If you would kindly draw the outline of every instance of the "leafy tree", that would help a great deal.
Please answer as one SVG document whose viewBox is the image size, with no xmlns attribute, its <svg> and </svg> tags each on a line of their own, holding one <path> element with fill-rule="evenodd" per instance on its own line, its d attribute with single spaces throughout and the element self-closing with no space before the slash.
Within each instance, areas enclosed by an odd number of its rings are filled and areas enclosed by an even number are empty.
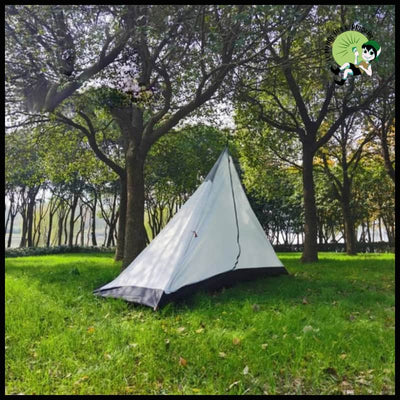
<svg viewBox="0 0 400 400">
<path fill-rule="evenodd" d="M 331 107 L 336 88 L 324 56 L 323 44 L 329 35 L 329 29 L 341 26 L 359 12 L 361 8 L 345 9 L 334 6 L 320 6 L 306 9 L 305 13 L 293 15 L 293 8 L 288 8 L 289 14 L 280 15 L 281 20 L 292 17 L 294 22 L 300 18 L 301 22 L 293 25 L 276 40 L 271 34 L 266 33 L 266 41 L 270 44 L 268 48 L 275 64 L 275 68 L 266 68 L 259 78 L 246 77 L 238 88 L 238 106 L 240 110 L 239 120 L 243 124 L 251 124 L 254 119 L 260 120 L 269 126 L 276 139 L 274 143 L 279 144 L 281 138 L 289 137 L 289 147 L 293 144 L 301 146 L 305 231 L 304 249 L 302 257 L 302 262 L 313 262 L 318 260 L 317 245 L 317 215 L 313 169 L 314 157 L 317 151 L 325 145 L 345 120 L 352 115 L 366 109 L 394 78 L 393 64 L 386 69 L 383 78 L 379 77 L 379 70 L 368 82 L 339 88 L 341 92 L 336 97 L 340 103 L 340 107 Z M 382 13 L 377 12 L 370 15 L 378 21 L 382 18 Z"/>
<path fill-rule="evenodd" d="M 115 83 L 114 88 L 100 89 L 103 96 L 103 102 L 120 128 L 121 138 L 125 159 L 126 193 L 126 217 L 125 242 L 129 242 L 129 246 L 124 246 L 124 258 L 123 265 L 127 266 L 145 246 L 144 211 L 144 182 L 143 171 L 146 158 L 151 146 L 186 117 L 205 103 L 222 88 L 223 81 L 239 65 L 252 57 L 259 46 L 259 38 L 255 33 L 252 22 L 256 17 L 256 8 L 249 6 L 150 6 L 129 6 L 123 20 L 135 21 L 134 33 L 123 56 L 124 65 L 128 67 L 125 77 L 120 80 L 119 71 L 123 70 L 122 66 L 114 73 L 110 65 L 108 78 Z M 92 121 L 85 108 L 77 108 L 77 113 L 83 120 L 84 126 L 89 132 Z M 58 113 L 58 117 L 67 123 L 67 117 Z"/>
<path fill-rule="evenodd" d="M 20 247 L 33 246 L 33 222 L 36 197 L 42 184 L 44 183 L 45 179 L 42 160 L 39 156 L 38 151 L 38 145 L 34 139 L 31 131 L 27 129 L 21 129 L 5 136 L 5 150 L 6 156 L 5 160 L 6 182 L 14 187 L 18 187 L 20 202 L 18 210 L 22 216 L 23 222 L 23 226 Z"/>
<path fill-rule="evenodd" d="M 103 69 L 116 60 L 132 33 L 131 24 L 128 20 L 121 24 L 121 17 L 129 6 L 77 5 L 7 5 L 5 10 L 6 60 L 6 82 L 8 103 L 19 116 L 26 113 L 17 110 L 19 102 L 25 103 L 29 111 L 52 111 L 86 82 L 94 77 Z"/>
<path fill-rule="evenodd" d="M 354 114 L 343 122 L 330 141 L 317 155 L 320 155 L 323 161 L 324 169 L 330 180 L 335 198 L 339 201 L 341 205 L 344 224 L 345 241 L 347 254 L 352 255 L 357 254 L 357 241 L 355 227 L 355 205 L 353 201 L 353 181 L 362 157 L 366 154 L 363 150 L 366 144 L 373 139 L 374 131 L 371 131 L 366 134 L 360 134 L 360 126 L 362 131 L 367 131 L 367 128 L 363 126 L 362 119 L 358 118 L 356 114 Z"/>
</svg>

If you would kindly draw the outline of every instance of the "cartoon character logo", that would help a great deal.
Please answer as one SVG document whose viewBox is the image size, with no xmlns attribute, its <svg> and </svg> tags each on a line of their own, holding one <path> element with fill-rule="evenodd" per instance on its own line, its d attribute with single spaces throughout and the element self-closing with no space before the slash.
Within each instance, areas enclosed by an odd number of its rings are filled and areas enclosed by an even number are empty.
<svg viewBox="0 0 400 400">
<path fill-rule="evenodd" d="M 361 33 L 357 31 L 346 31 L 339 35 L 333 43 L 332 46 L 332 55 L 338 66 L 334 67 L 331 66 L 331 70 L 335 76 L 335 84 L 342 85 L 345 83 L 349 76 L 357 76 L 363 74 L 367 74 L 368 76 L 372 76 L 372 70 L 371 63 L 373 60 L 377 61 L 381 53 L 381 47 L 375 40 L 369 40 Z M 361 59 L 358 58 L 361 52 Z"/>
</svg>

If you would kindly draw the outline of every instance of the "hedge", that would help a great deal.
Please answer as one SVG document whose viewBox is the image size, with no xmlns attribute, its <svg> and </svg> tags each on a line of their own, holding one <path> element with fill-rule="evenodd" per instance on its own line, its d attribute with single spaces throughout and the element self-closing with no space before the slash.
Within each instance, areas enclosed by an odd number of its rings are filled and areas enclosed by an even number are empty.
<svg viewBox="0 0 400 400">
<path fill-rule="evenodd" d="M 72 246 L 72 247 L 63 245 L 65 246 L 45 247 L 35 247 L 17 248 L 5 249 L 5 257 L 18 257 L 40 255 L 60 254 L 69 253 L 115 253 L 115 247 L 108 247 L 84 246 L 86 247 L 78 246 Z"/>
</svg>

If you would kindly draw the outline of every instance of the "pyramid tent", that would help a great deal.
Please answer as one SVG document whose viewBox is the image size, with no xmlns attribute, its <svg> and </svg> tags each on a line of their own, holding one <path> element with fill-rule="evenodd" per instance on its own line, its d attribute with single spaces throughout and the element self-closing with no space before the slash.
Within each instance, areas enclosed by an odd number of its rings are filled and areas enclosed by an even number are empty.
<svg viewBox="0 0 400 400">
<path fill-rule="evenodd" d="M 260 276 L 286 274 L 286 270 L 276 255 L 249 203 L 227 148 L 221 154 L 204 181 L 164 228 L 116 279 L 94 291 L 95 294 L 106 297 L 122 298 L 128 301 L 147 305 L 156 309 L 177 298 L 189 295 L 199 289 L 220 287 L 238 281 L 253 279 Z"/>
</svg>

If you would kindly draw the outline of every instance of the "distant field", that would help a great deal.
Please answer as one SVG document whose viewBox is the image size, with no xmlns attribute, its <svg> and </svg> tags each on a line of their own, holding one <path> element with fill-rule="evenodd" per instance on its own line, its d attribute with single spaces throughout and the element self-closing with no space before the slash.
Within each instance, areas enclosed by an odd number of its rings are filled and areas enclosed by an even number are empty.
<svg viewBox="0 0 400 400">
<path fill-rule="evenodd" d="M 201 292 L 177 304 L 171 304 L 157 312 L 147 307 L 130 305 L 122 300 L 98 298 L 91 291 L 114 278 L 119 272 L 120 264 L 113 262 L 111 254 L 75 254 L 13 258 L 6 259 L 6 337 L 5 376 L 6 394 L 365 394 L 394 394 L 394 347 L 395 323 L 394 254 L 362 254 L 354 257 L 332 253 L 320 253 L 320 263 L 302 266 L 299 253 L 279 253 L 279 257 L 291 275 L 267 278 L 241 284 L 212 294 Z"/>
</svg>

